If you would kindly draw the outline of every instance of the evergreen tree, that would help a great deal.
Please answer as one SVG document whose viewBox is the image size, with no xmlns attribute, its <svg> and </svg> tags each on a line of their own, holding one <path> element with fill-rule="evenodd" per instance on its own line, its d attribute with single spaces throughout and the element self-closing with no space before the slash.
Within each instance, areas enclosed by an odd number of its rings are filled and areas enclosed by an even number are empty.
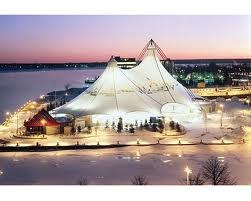
<svg viewBox="0 0 251 201">
<path fill-rule="evenodd" d="M 175 128 L 175 123 L 172 119 L 172 121 L 170 121 L 169 125 L 172 130 Z"/>
<path fill-rule="evenodd" d="M 181 132 L 181 129 L 179 123 L 177 122 L 175 126 L 177 132 Z"/>
<path fill-rule="evenodd" d="M 113 120 L 112 124 L 112 128 L 115 129 L 115 122 Z"/>
<path fill-rule="evenodd" d="M 152 125 L 153 132 L 156 132 L 157 130 L 157 125 L 158 124 L 154 123 Z"/>
<path fill-rule="evenodd" d="M 107 119 L 106 121 L 105 128 L 108 128 L 109 127 L 109 123 Z"/>
<path fill-rule="evenodd" d="M 144 127 L 148 127 L 149 125 L 147 121 L 147 119 L 145 119 Z"/>
<path fill-rule="evenodd" d="M 142 131 L 143 127 L 144 127 L 142 121 L 140 124 L 140 128 Z"/>
<path fill-rule="evenodd" d="M 81 131 L 81 126 L 79 126 L 77 128 L 79 134 Z"/>
<path fill-rule="evenodd" d="M 122 123 L 119 121 L 117 125 L 117 132 L 121 132 L 122 130 Z"/>
<path fill-rule="evenodd" d="M 138 127 L 138 123 L 136 119 L 135 121 L 135 127 L 137 128 Z"/>
<path fill-rule="evenodd" d="M 135 131 L 134 126 L 133 128 L 133 124 L 130 124 L 129 132 L 132 133 L 136 132 Z"/>
<path fill-rule="evenodd" d="M 162 130 L 164 129 L 164 125 L 162 120 L 160 119 L 159 119 L 158 123 L 158 127 L 161 131 Z"/>
</svg>

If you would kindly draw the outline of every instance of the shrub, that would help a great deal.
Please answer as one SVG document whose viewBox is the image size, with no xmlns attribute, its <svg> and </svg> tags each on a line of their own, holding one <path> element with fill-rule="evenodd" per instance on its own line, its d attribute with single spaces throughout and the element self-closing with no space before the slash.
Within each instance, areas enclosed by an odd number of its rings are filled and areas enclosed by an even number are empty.
<svg viewBox="0 0 251 201">
<path fill-rule="evenodd" d="M 158 124 L 158 128 L 162 130 L 164 129 L 164 124 L 162 120 L 160 119 L 159 118 Z"/>
<path fill-rule="evenodd" d="M 175 127 L 177 132 L 181 132 L 181 128 L 179 124 L 180 123 L 176 123 L 176 126 Z"/>
<path fill-rule="evenodd" d="M 135 131 L 134 126 L 133 128 L 133 124 L 130 124 L 129 132 L 132 133 L 136 132 Z"/>
<path fill-rule="evenodd" d="M 158 124 L 154 123 L 153 122 L 152 127 L 153 132 L 156 132 L 157 130 L 157 125 Z"/>
<path fill-rule="evenodd" d="M 175 122 L 174 121 L 170 121 L 169 125 L 172 130 L 175 128 Z"/>
</svg>

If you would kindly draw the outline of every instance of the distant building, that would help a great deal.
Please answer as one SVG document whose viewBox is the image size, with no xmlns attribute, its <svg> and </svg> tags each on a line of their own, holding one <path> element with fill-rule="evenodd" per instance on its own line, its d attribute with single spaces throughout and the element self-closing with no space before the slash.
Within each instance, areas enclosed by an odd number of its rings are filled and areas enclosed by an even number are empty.
<svg viewBox="0 0 251 201">
<path fill-rule="evenodd" d="M 168 60 L 161 60 L 161 62 L 167 71 L 172 75 L 175 73 L 175 66 L 174 61 Z"/>
<path fill-rule="evenodd" d="M 116 56 L 115 59 L 117 62 L 118 67 L 122 68 L 123 69 L 129 69 L 135 67 L 137 65 L 136 60 L 135 58 L 122 58 L 118 56 Z"/>
</svg>

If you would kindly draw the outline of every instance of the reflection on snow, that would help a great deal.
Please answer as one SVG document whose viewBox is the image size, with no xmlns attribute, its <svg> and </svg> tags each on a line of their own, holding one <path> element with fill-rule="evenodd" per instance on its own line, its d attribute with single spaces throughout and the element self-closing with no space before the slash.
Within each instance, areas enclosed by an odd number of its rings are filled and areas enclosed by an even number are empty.
<svg viewBox="0 0 251 201">
<path fill-rule="evenodd" d="M 219 161 L 223 163 L 224 162 L 224 158 L 226 157 L 223 156 L 219 156 L 217 157 Z"/>
<path fill-rule="evenodd" d="M 162 160 L 163 163 L 168 163 L 172 161 L 173 160 Z"/>
<path fill-rule="evenodd" d="M 114 158 L 118 159 L 127 160 L 132 160 L 138 162 L 140 161 L 140 156 L 117 156 Z"/>
</svg>

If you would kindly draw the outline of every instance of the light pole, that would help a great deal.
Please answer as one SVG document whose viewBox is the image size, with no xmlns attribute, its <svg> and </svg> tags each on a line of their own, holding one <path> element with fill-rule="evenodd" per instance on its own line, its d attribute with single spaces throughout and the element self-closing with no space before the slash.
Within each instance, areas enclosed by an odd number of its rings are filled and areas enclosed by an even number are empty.
<svg viewBox="0 0 251 201">
<path fill-rule="evenodd" d="M 6 114 L 5 112 L 6 118 L 4 124 L 7 125 L 7 123 L 10 119 L 11 115 L 11 113 L 7 111 Z"/>
<path fill-rule="evenodd" d="M 186 172 L 186 182 L 188 186 L 190 183 L 189 174 L 193 173 L 192 172 L 192 171 L 187 165 L 184 171 Z"/>
<path fill-rule="evenodd" d="M 165 116 L 162 117 L 162 118 L 164 129 L 164 135 L 166 135 L 166 129 L 165 120 Z"/>
<path fill-rule="evenodd" d="M 220 104 L 221 112 L 221 118 L 220 123 L 221 121 L 221 126 L 220 127 L 222 128 L 223 121 L 222 123 L 223 119 L 223 115 L 224 105 L 222 104 Z"/>
<path fill-rule="evenodd" d="M 207 112 L 204 108 L 202 109 L 203 113 L 204 125 L 204 129 L 203 133 L 205 134 L 207 134 Z M 205 132 L 206 133 L 204 133 L 204 132 Z"/>
<path fill-rule="evenodd" d="M 18 112 L 16 113 L 17 117 L 17 128 L 16 133 L 18 136 Z"/>
</svg>

